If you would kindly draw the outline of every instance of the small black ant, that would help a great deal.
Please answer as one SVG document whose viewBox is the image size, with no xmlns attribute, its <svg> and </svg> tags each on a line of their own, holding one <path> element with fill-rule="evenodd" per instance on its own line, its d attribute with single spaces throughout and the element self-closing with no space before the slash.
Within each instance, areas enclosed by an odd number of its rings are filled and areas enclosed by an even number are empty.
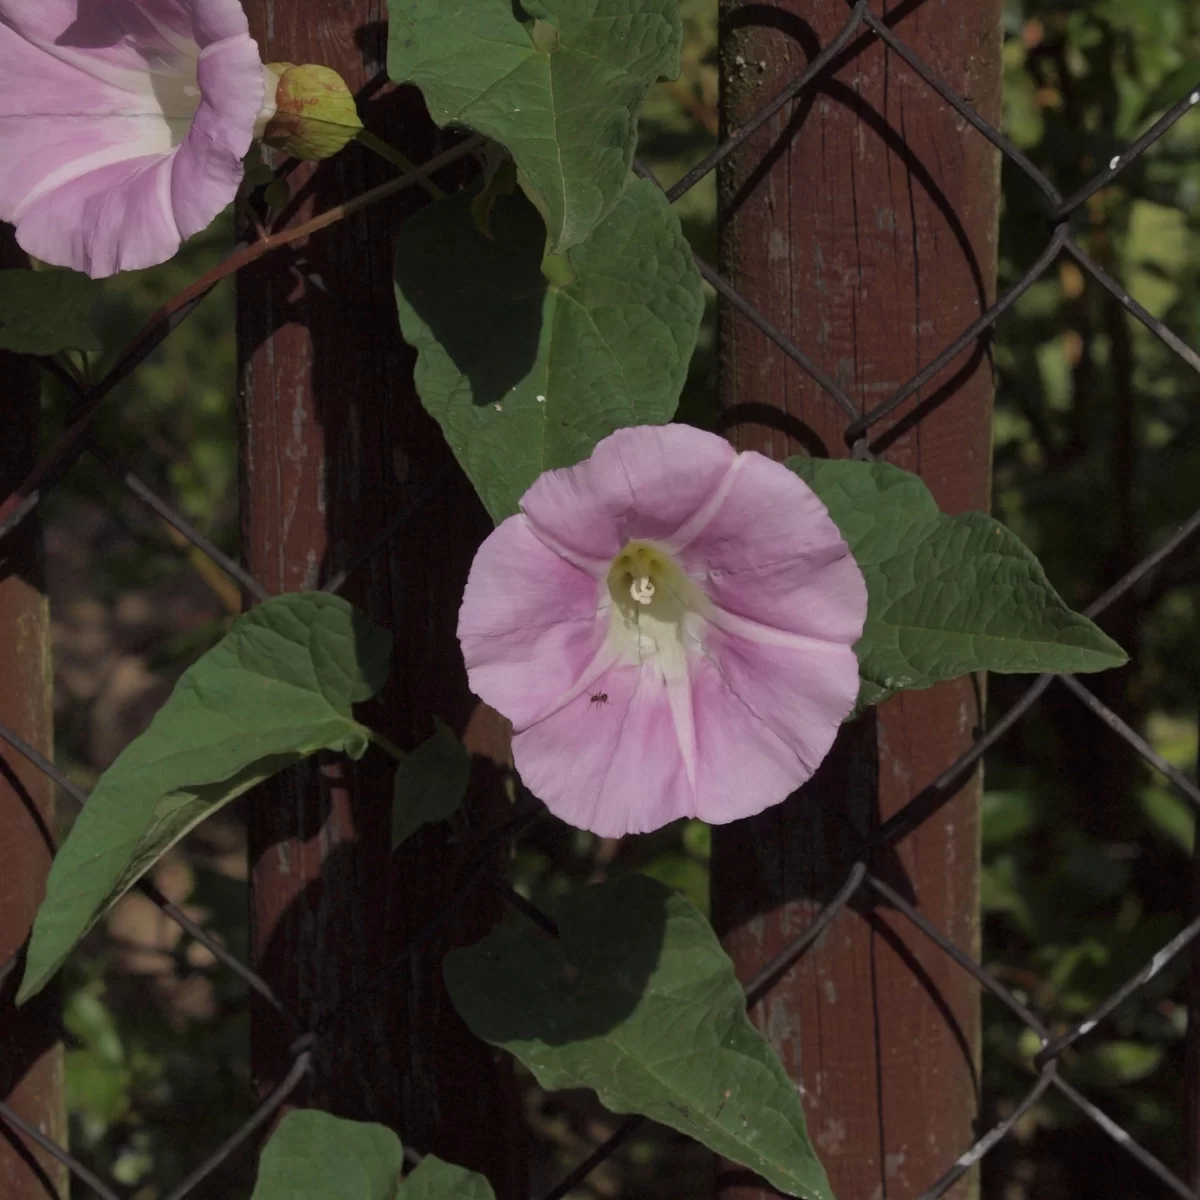
<svg viewBox="0 0 1200 1200">
<path fill-rule="evenodd" d="M 606 692 L 599 692 L 591 694 L 589 706 L 593 704 L 598 705 L 602 705 L 607 703 L 609 698 Z"/>
</svg>

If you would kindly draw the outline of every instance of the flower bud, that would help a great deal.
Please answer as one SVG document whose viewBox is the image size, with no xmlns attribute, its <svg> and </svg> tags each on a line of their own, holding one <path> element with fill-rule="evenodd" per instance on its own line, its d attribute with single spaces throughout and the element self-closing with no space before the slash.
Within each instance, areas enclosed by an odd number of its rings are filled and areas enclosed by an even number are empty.
<svg viewBox="0 0 1200 1200">
<path fill-rule="evenodd" d="M 300 159 L 312 160 L 333 157 L 363 129 L 353 97 L 341 77 L 330 68 L 311 64 L 298 66 L 287 63 L 273 63 L 269 68 L 280 77 L 275 98 L 276 110 L 262 137 L 265 143 Z"/>
</svg>

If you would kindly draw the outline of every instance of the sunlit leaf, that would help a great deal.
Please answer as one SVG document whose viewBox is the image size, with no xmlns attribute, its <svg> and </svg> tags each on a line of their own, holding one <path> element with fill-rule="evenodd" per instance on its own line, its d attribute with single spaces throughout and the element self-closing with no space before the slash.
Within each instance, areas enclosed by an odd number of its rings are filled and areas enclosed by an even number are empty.
<svg viewBox="0 0 1200 1200">
<path fill-rule="evenodd" d="M 415 83 L 421 90 L 437 124 L 463 124 L 504 144 L 513 156 L 522 186 L 544 216 L 552 248 L 560 252 L 583 242 L 616 205 L 630 168 L 637 135 L 637 111 L 655 80 L 678 75 L 681 34 L 678 0 L 646 0 L 599 6 L 592 0 L 389 0 L 388 72 L 395 81 Z"/>
<path fill-rule="evenodd" d="M 673 416 L 696 341 L 703 304 L 700 280 L 678 222 L 660 191 L 652 183 L 632 180 L 614 209 L 585 242 L 562 256 L 543 258 L 543 222 L 522 195 L 497 198 L 490 217 L 491 238 L 481 232 L 471 212 L 473 193 L 460 193 L 426 207 L 404 225 L 397 239 L 395 276 L 402 332 L 419 353 L 415 379 L 423 404 L 436 420 L 494 520 L 515 513 L 519 498 L 541 472 L 585 459 L 599 440 L 621 426 L 666 422 Z"/>
<path fill-rule="evenodd" d="M 186 671 L 148 728 L 126 748 L 100 780 L 51 866 L 46 897 L 37 914 L 19 998 L 22 1002 L 41 989 L 88 930 L 163 854 L 203 819 L 257 783 L 320 749 L 340 750 L 359 758 L 368 746 L 368 732 L 351 717 L 351 704 L 368 699 L 382 686 L 387 674 L 392 638 L 340 598 L 320 593 L 287 595 L 271 599 L 237 620 L 223 640 Z"/>
<path fill-rule="evenodd" d="M 558 910 L 559 942 L 530 927 L 498 929 L 475 947 L 451 952 L 443 968 L 453 1003 L 476 1035 L 513 1053 L 546 1089 L 591 1087 L 612 1112 L 638 1112 L 691 1136 L 718 1153 L 750 1167 L 783 1192 L 811 1200 L 830 1200 L 829 1182 L 808 1138 L 797 1088 L 746 1014 L 744 996 L 730 961 L 706 920 L 692 905 L 660 883 L 641 875 L 629 875 L 567 894 Z"/>
<path fill-rule="evenodd" d="M 861 675 L 860 707 L 877 702 L 900 690 L 928 687 L 939 681 L 982 670 L 1002 673 L 1093 672 L 1123 665 L 1129 656 L 1090 620 L 1068 608 L 1052 587 L 1035 557 L 1008 529 L 983 513 L 942 514 L 921 479 L 885 463 L 790 458 L 786 464 L 810 485 L 827 506 L 867 579 L 869 603 L 867 622 L 857 649 Z"/>
</svg>

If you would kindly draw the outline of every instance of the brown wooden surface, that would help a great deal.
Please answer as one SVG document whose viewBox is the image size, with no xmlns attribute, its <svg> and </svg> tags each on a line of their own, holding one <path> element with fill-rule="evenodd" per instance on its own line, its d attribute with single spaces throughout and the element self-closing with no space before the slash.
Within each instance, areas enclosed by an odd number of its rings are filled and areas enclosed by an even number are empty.
<svg viewBox="0 0 1200 1200">
<path fill-rule="evenodd" d="M 969 325 L 994 294 L 998 156 L 875 38 L 852 42 L 833 74 L 749 141 L 720 172 L 722 270 L 733 284 L 835 377 L 861 407 L 874 407 Z M 840 1200 L 908 1200 L 919 1195 L 971 1144 L 977 1104 L 978 992 L 972 981 L 892 910 L 867 903 L 864 892 L 753 1013 L 803 1090 L 813 1139 Z M 816 780 L 802 795 L 756 819 L 717 830 L 714 851 L 714 918 L 745 979 L 811 923 L 820 906 L 845 878 L 854 834 L 896 811 L 969 745 L 981 712 L 971 679 L 898 697 L 846 731 Z M 989 508 L 991 371 L 984 353 L 966 354 L 873 436 L 874 449 L 889 461 L 921 474 L 947 512 Z M 745 319 L 722 313 L 722 398 L 734 442 L 778 457 L 798 452 L 845 456 L 845 417 L 829 398 Z M 851 7 L 840 0 L 724 1 L 722 60 L 725 129 L 740 125 L 837 33 Z M 978 953 L 978 806 L 979 778 L 874 867 L 960 946 Z M 994 123 L 1000 109 L 1000 0 L 910 2 L 876 7 L 911 46 Z M 749 1200 L 769 1193 L 737 1171 L 724 1171 L 718 1183 L 723 1200 Z M 972 1193 L 969 1178 L 949 1194 L 960 1199 Z"/>
<path fill-rule="evenodd" d="M 506 734 L 470 698 L 454 631 L 469 562 L 490 525 L 433 423 L 420 409 L 411 386 L 412 356 L 399 337 L 391 278 L 391 237 L 404 215 L 425 198 L 416 190 L 267 260 L 239 279 L 244 543 L 248 566 L 271 592 L 311 588 L 347 564 L 428 484 L 442 478 L 441 488 L 384 552 L 353 578 L 345 594 L 396 634 L 391 684 L 366 718 L 406 748 L 431 734 L 433 713 L 449 721 L 477 750 L 504 752 Z M 361 994 L 378 970 L 439 912 L 458 887 L 463 850 L 439 829 L 420 833 L 394 857 L 389 852 L 391 763 L 375 750 L 353 771 L 329 761 L 317 772 L 301 769 L 259 790 L 251 806 L 253 959 L 306 1024 Z M 441 980 L 441 961 L 449 945 L 479 940 L 497 913 L 485 889 L 435 938 L 393 975 L 391 985 L 320 1042 L 312 1101 L 341 1114 L 391 1124 L 410 1146 L 485 1172 L 501 1200 L 524 1199 L 524 1152 L 509 1067 L 469 1034 L 450 1006 Z M 249 0 L 250 24 L 268 61 L 319 62 L 336 68 L 356 92 L 384 67 L 386 6 L 366 0 Z M 329 164 L 299 168 L 296 221 L 396 175 L 394 169 L 352 146 Z M 414 93 L 389 93 L 364 104 L 367 126 L 419 162 L 435 151 L 434 134 Z M 257 1009 L 254 1022 L 254 1068 L 261 1089 L 277 1081 L 287 1069 L 290 1034 L 266 1008 Z M 468 808 L 475 824 L 486 823 L 497 792 L 494 773 L 478 758 L 478 787 Z"/>
<path fill-rule="evenodd" d="M 54 794 L 51 782 L 17 753 L 0 744 L 0 974 L 0 1016 L 0 1096 L 23 1118 L 63 1145 L 66 1139 L 62 1048 L 58 1038 L 59 999 L 56 985 L 19 1010 L 13 1004 L 23 968 L 23 957 L 14 958 L 24 945 L 41 898 L 52 854 Z M 4 542 L 0 559 L 0 720 L 49 757 L 53 755 L 53 743 L 48 608 L 44 590 L 40 525 L 32 517 Z M 40 415 L 38 371 L 33 361 L 0 352 L 0 388 L 5 416 L 4 435 L 0 442 L 0 495 L 7 495 L 32 468 L 36 455 Z M 5 1200 L 40 1200 L 66 1194 L 66 1173 L 43 1152 L 32 1150 L 0 1120 L 0 1196 Z M 0 232 L 0 269 L 27 265 L 7 233 Z"/>
</svg>

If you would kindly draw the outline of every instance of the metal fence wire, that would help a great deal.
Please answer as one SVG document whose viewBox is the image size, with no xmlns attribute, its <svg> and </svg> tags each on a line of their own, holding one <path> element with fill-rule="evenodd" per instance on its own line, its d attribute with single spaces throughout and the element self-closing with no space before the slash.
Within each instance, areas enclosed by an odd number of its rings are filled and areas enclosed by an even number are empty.
<svg viewBox="0 0 1200 1200">
<path fill-rule="evenodd" d="M 870 870 L 872 854 L 908 835 L 943 804 L 983 758 L 1058 680 L 1172 786 L 1200 816 L 1200 789 L 1073 677 L 1037 677 L 1010 711 L 866 840 L 840 889 L 809 928 L 745 986 L 748 1003 L 758 1003 L 859 893 L 873 893 L 899 912 L 1032 1031 L 1042 1044 L 1034 1060 L 1037 1076 L 1026 1095 L 927 1186 L 920 1200 L 939 1198 L 1006 1136 L 1049 1089 L 1056 1089 L 1177 1196 L 1192 1200 L 1198 1193 L 1058 1073 L 1059 1057 L 1200 938 L 1199 915 L 1086 1018 L 1055 1036 L 1025 1003 L 929 922 L 920 911 Z M 837 402 L 846 414 L 845 440 L 855 457 L 870 457 L 866 434 L 973 344 L 989 335 L 1000 318 L 1065 253 L 1198 374 L 1200 356 L 1128 294 L 1072 237 L 1070 219 L 1091 196 L 1114 180 L 1200 101 L 1200 88 L 1184 98 L 1078 191 L 1066 197 L 1018 148 L 948 87 L 886 23 L 868 10 L 868 0 L 857 0 L 838 35 L 760 111 L 666 191 L 675 201 L 816 82 L 856 36 L 882 40 L 930 88 L 929 103 L 948 105 L 1040 189 L 1052 231 L 1044 251 L 1015 285 L 919 372 L 864 414 L 839 385 L 708 265 L 698 260 L 699 271 L 725 301 L 775 343 Z M 47 362 L 58 379 L 73 391 L 78 406 L 65 434 L 0 510 L 0 542 L 28 517 L 81 455 L 90 453 L 134 496 L 207 555 L 254 598 L 266 599 L 265 588 L 90 440 L 90 428 L 104 399 L 190 314 L 212 285 L 200 280 L 154 315 L 105 378 L 87 390 Z M 238 1130 L 163 1198 L 181 1200 L 248 1142 L 288 1100 L 312 1070 L 315 1043 L 372 996 L 369 988 L 311 1030 L 301 1027 L 262 978 L 146 880 L 137 886 L 171 919 L 270 1004 L 293 1032 L 291 1070 Z M 492 873 L 488 860 L 495 843 L 482 851 L 449 904 L 381 973 L 382 979 L 399 969 L 480 886 L 498 888 L 514 906 L 552 932 L 553 922 Z M 1087 615 L 1097 617 L 1177 552 L 1200 528 L 1199 509 L 1174 534 L 1089 605 Z M 0 1101 L 0 1118 L 55 1158 L 103 1200 L 120 1200 L 119 1192 L 67 1151 Z M 561 1200 L 616 1150 L 643 1120 L 632 1116 L 541 1200 Z M 0 725 L 0 738 L 51 778 L 64 793 L 83 805 L 87 795 L 51 762 L 9 728 Z M 334 593 L 383 546 L 412 512 L 403 512 L 325 587 Z M 394 190 L 415 183 L 461 154 L 453 149 L 389 186 Z M 529 818 L 525 815 L 497 832 L 496 841 L 508 840 Z M 234 251 L 249 260 L 252 247 Z"/>
</svg>

